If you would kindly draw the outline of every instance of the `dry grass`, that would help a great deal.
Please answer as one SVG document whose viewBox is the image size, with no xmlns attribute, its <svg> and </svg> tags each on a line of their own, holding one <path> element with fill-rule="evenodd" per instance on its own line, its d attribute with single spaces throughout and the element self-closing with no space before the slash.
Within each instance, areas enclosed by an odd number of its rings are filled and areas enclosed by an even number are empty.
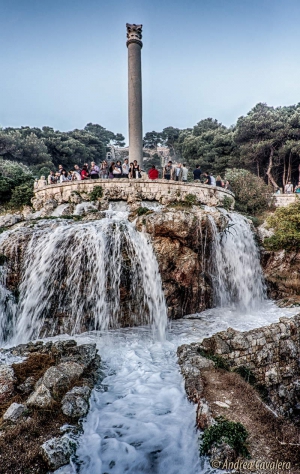
<svg viewBox="0 0 300 474">
<path fill-rule="evenodd" d="M 260 399 L 257 392 L 237 374 L 219 369 L 214 369 L 207 371 L 202 371 L 202 376 L 204 384 L 204 391 L 203 396 L 208 402 L 212 410 L 212 417 L 223 416 L 232 421 L 239 422 L 243 424 L 249 433 L 249 451 L 253 460 L 274 461 L 290 462 L 292 467 L 291 472 L 294 474 L 300 474 L 300 433 L 298 429 L 288 421 L 282 418 L 276 418 Z M 229 408 L 220 407 L 214 403 L 217 401 L 225 402 L 225 400 L 229 400 L 230 404 Z"/>
</svg>

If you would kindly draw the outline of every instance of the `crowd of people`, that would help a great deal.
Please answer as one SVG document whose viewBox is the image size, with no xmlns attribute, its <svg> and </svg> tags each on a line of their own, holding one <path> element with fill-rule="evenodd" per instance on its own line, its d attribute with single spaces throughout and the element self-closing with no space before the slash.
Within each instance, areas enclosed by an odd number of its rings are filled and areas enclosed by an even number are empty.
<svg viewBox="0 0 300 474">
<path fill-rule="evenodd" d="M 142 171 L 136 160 L 130 163 L 126 157 L 122 164 L 120 160 L 109 162 L 104 160 L 99 166 L 93 161 L 89 166 L 86 162 L 80 169 L 79 165 L 75 165 L 73 170 L 68 171 L 60 164 L 57 172 L 51 171 L 48 177 L 47 182 L 49 185 L 71 181 L 85 180 L 90 179 L 116 179 L 120 178 L 137 179 L 142 177 Z M 174 163 L 170 160 L 162 169 L 162 178 L 168 180 L 187 182 L 189 170 L 186 163 Z M 205 184 L 222 187 L 231 191 L 230 182 L 222 180 L 220 176 L 215 177 L 210 173 L 202 173 L 199 165 L 197 165 L 193 172 L 193 176 L 194 180 Z M 160 172 L 153 164 L 147 173 L 149 179 L 154 180 L 160 178 Z"/>
<path fill-rule="evenodd" d="M 135 160 L 129 164 L 129 160 L 126 158 L 122 165 L 120 160 L 113 162 L 104 161 L 98 166 L 95 162 L 91 162 L 90 167 L 87 162 L 81 168 L 77 165 L 74 166 L 74 170 L 68 171 L 60 164 L 57 172 L 51 171 L 47 179 L 48 184 L 53 184 L 62 183 L 68 181 L 73 181 L 91 179 L 96 179 L 100 178 L 104 179 L 123 178 L 141 178 L 141 170 L 136 160 Z"/>
<path fill-rule="evenodd" d="M 188 182 L 188 169 L 185 163 L 176 163 L 174 166 L 171 160 L 163 167 L 163 178 L 169 180 Z M 200 165 L 196 165 L 195 169 L 193 171 L 193 175 L 194 181 L 198 181 L 204 184 L 222 187 L 231 191 L 231 189 L 229 181 L 224 181 L 219 175 L 215 178 L 211 173 L 207 172 L 201 173 Z"/>
</svg>

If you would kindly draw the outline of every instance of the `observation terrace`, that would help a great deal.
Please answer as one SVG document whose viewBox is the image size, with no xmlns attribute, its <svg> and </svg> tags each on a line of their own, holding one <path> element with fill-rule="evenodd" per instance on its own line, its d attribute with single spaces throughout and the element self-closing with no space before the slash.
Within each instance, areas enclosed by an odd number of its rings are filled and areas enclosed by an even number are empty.
<svg viewBox="0 0 300 474">
<path fill-rule="evenodd" d="M 54 199 L 60 204 L 71 202 L 75 202 L 79 195 L 85 200 L 89 200 L 89 195 L 96 186 L 101 186 L 103 191 L 103 198 L 113 201 L 120 200 L 131 202 L 142 200 L 158 201 L 162 204 L 184 201 L 187 195 L 194 195 L 195 203 L 200 203 L 204 205 L 214 206 L 234 207 L 234 193 L 219 187 L 193 182 L 184 183 L 182 182 L 169 181 L 162 179 L 152 180 L 143 178 L 139 179 L 116 178 L 114 179 L 98 179 L 66 182 L 52 185 L 48 185 L 44 179 L 40 179 L 36 184 L 34 191 L 33 205 L 36 210 L 41 209 L 47 201 Z"/>
</svg>

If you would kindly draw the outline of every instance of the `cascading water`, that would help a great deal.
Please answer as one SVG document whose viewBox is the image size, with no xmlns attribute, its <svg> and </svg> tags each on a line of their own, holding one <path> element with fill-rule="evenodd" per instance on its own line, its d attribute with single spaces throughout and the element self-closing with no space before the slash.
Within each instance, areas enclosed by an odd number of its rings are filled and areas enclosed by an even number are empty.
<svg viewBox="0 0 300 474">
<path fill-rule="evenodd" d="M 258 309 L 266 297 L 265 289 L 262 272 L 260 264 L 259 251 L 254 239 L 249 223 L 246 218 L 234 212 L 229 212 L 222 210 L 228 222 L 225 231 L 219 233 L 214 219 L 208 214 L 213 236 L 211 262 L 211 272 L 216 306 L 223 307 L 229 306 L 233 304 L 242 311 L 250 311 L 254 309 Z"/>
<path fill-rule="evenodd" d="M 76 337 L 79 343 L 96 342 L 102 361 L 102 375 L 91 396 L 89 413 L 83 425 L 84 432 L 77 440 L 78 449 L 70 464 L 56 472 L 62 474 L 122 474 L 126 472 L 133 474 L 208 474 L 213 472 L 205 458 L 199 458 L 197 434 L 195 427 L 195 406 L 187 401 L 182 378 L 178 370 L 176 352 L 178 345 L 195 341 L 231 326 L 238 330 L 246 330 L 276 321 L 287 312 L 264 300 L 264 289 L 257 249 L 247 220 L 235 213 L 223 213 L 229 224 L 226 232 L 219 233 L 214 220 L 208 212 L 214 241 L 210 266 L 218 308 L 214 308 L 172 323 L 164 341 L 163 336 L 166 323 L 166 309 L 158 267 L 150 242 L 144 234 L 137 232 L 127 220 L 125 209 L 109 209 L 106 218 L 98 221 L 71 224 L 61 220 L 49 223 L 42 220 L 33 230 L 23 259 L 26 264 L 23 272 L 18 305 L 12 305 L 12 295 L 5 288 L 5 272 L 2 273 L 1 300 L 1 328 L 11 325 L 14 340 L 27 340 L 40 334 L 47 320 L 54 324 L 53 314 L 67 313 L 66 328 L 71 321 L 74 334 L 82 329 L 83 321 L 88 319 L 92 328 L 101 329 L 101 333 L 94 331 Z M 118 329 L 108 329 L 118 325 L 120 305 L 127 306 L 128 313 L 141 324 L 151 323 L 157 326 L 161 341 L 153 338 L 148 326 Z M 125 302 L 122 293 L 126 283 L 131 302 Z M 0 250 L 5 238 L 2 234 L 0 241 Z M 202 244 L 206 245 L 206 232 Z M 245 308 L 249 314 L 245 319 Z"/>
<path fill-rule="evenodd" d="M 145 235 L 136 231 L 129 221 L 110 216 L 101 220 L 77 224 L 62 221 L 50 224 L 42 223 L 35 230 L 26 248 L 24 258 L 25 266 L 19 291 L 19 304 L 15 306 L 14 311 L 4 311 L 5 318 L 1 318 L 3 327 L 7 326 L 5 319 L 14 317 L 10 338 L 15 343 L 38 337 L 65 332 L 76 334 L 85 329 L 106 329 L 110 327 L 119 327 L 121 318 L 127 318 L 126 323 L 151 324 L 157 329 L 159 338 L 163 338 L 167 319 L 165 302 L 157 262 L 150 243 Z M 121 305 L 121 290 L 131 296 L 123 305 L 126 309 L 126 315 L 122 314 Z M 2 306 L 5 299 L 5 293 L 2 299 Z"/>
</svg>

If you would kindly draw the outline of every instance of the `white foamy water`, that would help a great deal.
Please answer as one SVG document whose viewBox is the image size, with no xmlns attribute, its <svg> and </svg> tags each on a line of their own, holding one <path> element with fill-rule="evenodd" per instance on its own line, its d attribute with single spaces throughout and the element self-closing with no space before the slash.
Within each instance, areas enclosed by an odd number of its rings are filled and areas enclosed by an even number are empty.
<svg viewBox="0 0 300 474">
<path fill-rule="evenodd" d="M 259 250 L 255 242 L 249 223 L 246 218 L 235 212 L 228 212 L 222 211 L 228 220 L 228 226 L 224 232 L 218 232 L 217 226 L 212 216 L 208 215 L 213 235 L 211 262 L 211 273 L 213 282 L 215 301 L 216 306 L 226 307 L 233 303 L 243 311 L 250 312 L 254 309 L 258 309 L 266 297 L 265 287 L 260 262 Z"/>
<path fill-rule="evenodd" d="M 84 433 L 78 440 L 77 454 L 69 465 L 58 470 L 56 474 L 121 474 L 125 473 L 136 474 L 144 473 L 151 474 L 206 474 L 217 472 L 211 469 L 206 458 L 199 458 L 198 434 L 195 428 L 196 406 L 187 401 L 183 381 L 177 363 L 176 351 L 179 345 L 198 341 L 230 326 L 236 329 L 247 330 L 278 321 L 280 316 L 291 316 L 296 311 L 279 309 L 271 302 L 266 302 L 259 312 L 252 312 L 248 317 L 229 308 L 225 311 L 213 309 L 184 320 L 173 321 L 167 335 L 167 340 L 162 343 L 153 341 L 150 328 L 145 327 L 115 330 L 104 333 L 90 333 L 77 337 L 78 342 L 96 342 L 102 359 L 103 376 L 98 386 L 92 391 L 90 412 L 83 424 Z"/>
<path fill-rule="evenodd" d="M 118 327 L 120 317 L 120 286 L 126 284 L 132 303 L 128 303 L 131 320 L 140 324 L 151 323 L 157 332 L 159 339 L 163 338 L 167 321 L 166 307 L 158 265 L 150 242 L 146 235 L 136 231 L 131 223 L 116 216 L 111 215 L 107 218 L 96 221 L 75 224 L 63 221 L 52 223 L 45 222 L 36 227 L 26 248 L 24 259 L 26 263 L 20 287 L 19 303 L 15 309 L 12 336 L 11 340 L 16 344 L 43 335 L 44 322 L 52 318 L 51 326 L 54 334 L 58 332 L 54 314 L 65 314 L 65 332 L 78 333 L 88 323 L 92 329 L 106 329 L 110 327 Z M 1 320 L 4 326 L 11 314 L 4 310 Z M 46 334 L 51 336 L 51 327 Z M 2 307 L 5 300 L 3 294 Z M 124 267 L 127 271 L 124 277 Z"/>
<path fill-rule="evenodd" d="M 59 217 L 63 215 L 64 211 L 69 207 L 69 204 L 62 204 L 58 206 L 57 206 L 53 212 L 52 212 L 51 216 L 55 217 Z"/>
<path fill-rule="evenodd" d="M 92 327 L 103 331 L 86 333 L 75 337 L 79 343 L 96 342 L 102 361 L 99 381 L 92 393 L 89 412 L 83 424 L 83 434 L 77 439 L 78 449 L 70 464 L 56 472 L 62 474 L 208 474 L 213 472 L 206 459 L 199 457 L 198 434 L 195 429 L 195 406 L 187 401 L 183 381 L 177 363 L 176 351 L 179 345 L 201 340 L 219 331 L 232 327 L 238 330 L 248 330 L 278 321 L 280 316 L 296 314 L 295 310 L 280 309 L 265 299 L 262 275 L 257 248 L 248 221 L 234 213 L 224 213 L 230 224 L 227 232 L 219 234 L 215 222 L 211 219 L 214 241 L 210 265 L 218 307 L 170 323 L 165 339 L 166 309 L 157 262 L 147 235 L 138 232 L 127 220 L 128 209 L 125 202 L 121 205 L 112 203 L 103 220 L 79 223 L 41 221 L 34 229 L 27 245 L 18 305 L 11 306 L 12 294 L 5 289 L 5 265 L 0 294 L 2 315 L 0 329 L 11 328 L 11 343 L 25 341 L 38 336 L 47 316 L 54 326 L 53 308 L 69 315 L 74 334 L 80 330 L 81 322 L 88 312 L 93 323 Z M 137 316 L 150 325 L 124 329 L 109 329 L 118 326 L 117 319 L 120 306 L 120 293 L 122 269 L 128 272 L 126 278 L 131 281 L 131 297 L 140 303 Z M 202 238 L 202 245 L 205 250 L 207 236 L 205 232 Z M 0 248 L 6 238 L 0 236 Z M 27 235 L 32 231 L 28 228 L 23 230 Z M 155 336 L 152 327 L 158 328 Z M 8 235 L 13 238 L 13 229 Z M 20 240 L 24 237 L 20 229 Z"/>
</svg>

